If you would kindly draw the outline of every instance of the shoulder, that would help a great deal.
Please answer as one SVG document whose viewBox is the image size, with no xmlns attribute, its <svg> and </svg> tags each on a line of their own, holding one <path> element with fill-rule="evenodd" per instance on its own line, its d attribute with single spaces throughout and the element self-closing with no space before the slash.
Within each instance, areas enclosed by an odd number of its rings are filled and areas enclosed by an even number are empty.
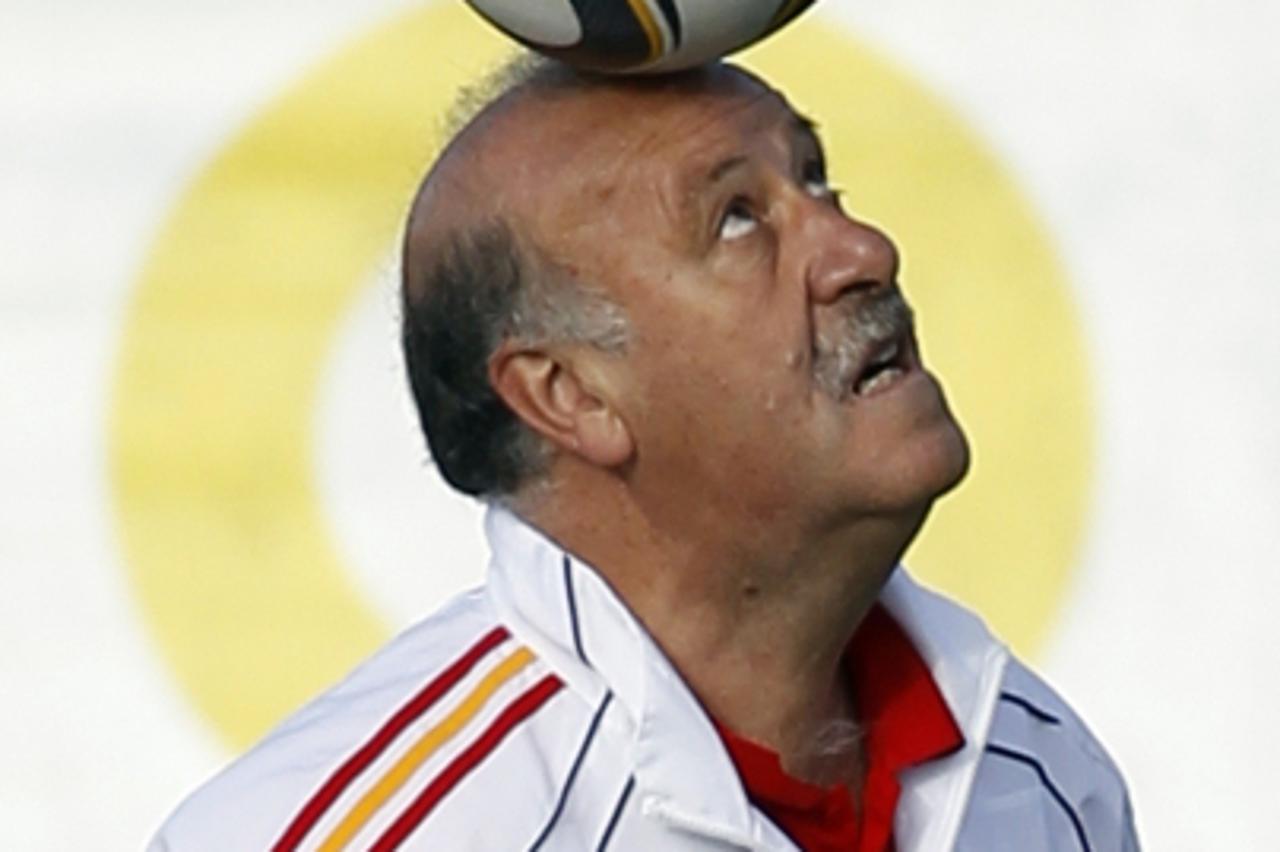
<svg viewBox="0 0 1280 852">
<path fill-rule="evenodd" d="M 988 738 L 988 752 L 1000 749 L 1010 752 L 1027 751 L 1066 777 L 1078 778 L 1090 787 L 1117 796 L 1124 794 L 1126 787 L 1122 774 L 1112 758 L 1084 721 L 1056 690 L 1016 658 L 1011 658 L 1006 667 L 991 732 Z"/>
<path fill-rule="evenodd" d="M 596 709 L 564 687 L 559 677 L 500 623 L 482 590 L 461 597 L 392 641 L 340 682 L 277 727 L 266 738 L 189 797 L 166 822 L 152 842 L 151 852 L 187 850 L 343 848 L 352 841 L 364 849 L 419 833 L 429 815 L 432 835 L 451 849 L 471 848 L 456 834 L 487 831 L 485 848 L 506 847 L 494 833 L 500 826 L 523 838 L 511 846 L 526 845 L 553 807 L 558 788 Z M 501 817 L 489 822 L 477 818 L 486 813 Z"/>
<path fill-rule="evenodd" d="M 1096 850 L 1136 850 L 1129 793 L 1122 774 L 1109 753 L 1077 713 L 1050 685 L 1018 660 L 1011 658 L 1006 667 L 990 729 L 979 766 L 969 818 L 970 823 L 993 817 L 1006 832 L 1014 822 L 1007 819 L 1010 808 L 1038 807 L 1041 825 L 1057 825 L 1063 836 L 1074 836 L 1080 848 Z"/>
<path fill-rule="evenodd" d="M 960 852 L 1014 847 L 1029 852 L 1059 848 L 1124 852 L 1137 849 L 1128 789 L 1115 762 L 1079 715 L 1050 685 L 1009 653 L 978 617 L 950 599 L 915 584 L 905 572 L 897 571 L 881 598 L 903 625 L 907 625 L 916 644 L 962 722 L 969 746 L 955 764 L 973 772 L 961 834 L 955 848 Z"/>
</svg>

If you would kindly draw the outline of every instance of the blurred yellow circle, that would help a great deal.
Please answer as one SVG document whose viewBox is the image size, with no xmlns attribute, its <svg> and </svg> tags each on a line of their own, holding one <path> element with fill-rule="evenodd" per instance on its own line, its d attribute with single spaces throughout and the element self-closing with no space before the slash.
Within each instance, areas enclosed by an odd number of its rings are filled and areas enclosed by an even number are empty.
<svg viewBox="0 0 1280 852">
<path fill-rule="evenodd" d="M 499 61 L 509 46 L 458 4 L 436 3 L 390 22 L 330 58 L 271 104 L 224 148 L 184 192 L 155 239 L 126 318 L 110 422 L 111 478 L 126 561 L 147 621 L 184 691 L 232 746 L 241 747 L 383 641 L 388 633 L 342 565 L 317 498 L 311 441 L 321 369 L 342 318 L 394 241 L 416 183 L 440 141 L 438 122 L 459 88 Z M 967 125 L 919 83 L 859 41 L 811 16 L 743 57 L 822 124 L 836 180 L 848 190 L 851 208 L 889 230 L 904 252 L 904 286 L 919 310 L 924 346 L 975 446 L 975 466 L 968 482 L 940 507 L 908 559 L 919 576 L 971 603 L 1018 649 L 1033 652 L 1047 634 L 1070 574 L 1084 520 L 1090 471 L 1091 420 L 1082 337 L 1062 270 L 1030 204 Z"/>
</svg>

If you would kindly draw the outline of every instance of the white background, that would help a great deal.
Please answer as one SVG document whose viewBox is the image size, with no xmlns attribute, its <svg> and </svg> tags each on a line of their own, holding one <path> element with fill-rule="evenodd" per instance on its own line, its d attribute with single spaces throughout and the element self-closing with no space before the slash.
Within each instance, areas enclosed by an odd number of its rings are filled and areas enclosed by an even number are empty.
<svg viewBox="0 0 1280 852">
<path fill-rule="evenodd" d="M 1161 850 L 1280 850 L 1274 779 L 1280 747 L 1273 711 L 1280 699 L 1280 644 L 1272 613 L 1280 597 L 1280 370 L 1280 114 L 1280 6 L 1259 0 L 1073 1 L 824 0 L 820 12 L 887 51 L 960 111 L 999 154 L 1038 207 L 1068 264 L 1092 354 L 1099 421 L 1096 493 L 1078 583 L 1040 667 L 1067 693 L 1110 747 L 1130 779 L 1146 847 Z M 154 230 L 191 175 L 271 97 L 315 62 L 408 4 L 394 0 L 225 0 L 218 2 L 0 0 L 0 563 L 5 587 L 0 597 L 0 733 L 0 847 L 27 850 L 135 850 L 178 798 L 229 756 L 177 689 L 138 617 L 113 534 L 105 467 L 106 404 L 126 299 Z M 330 516 L 358 581 L 395 624 L 416 616 L 442 593 L 438 580 L 380 566 L 409 564 L 424 545 L 402 531 L 416 512 L 457 513 L 460 552 L 477 571 L 444 583 L 461 585 L 478 577 L 481 548 L 469 531 L 474 512 L 425 480 L 396 370 L 386 281 L 379 280 L 343 327 L 317 419 L 319 468 Z M 380 494 L 376 512 L 352 496 L 369 487 L 369 470 Z"/>
</svg>

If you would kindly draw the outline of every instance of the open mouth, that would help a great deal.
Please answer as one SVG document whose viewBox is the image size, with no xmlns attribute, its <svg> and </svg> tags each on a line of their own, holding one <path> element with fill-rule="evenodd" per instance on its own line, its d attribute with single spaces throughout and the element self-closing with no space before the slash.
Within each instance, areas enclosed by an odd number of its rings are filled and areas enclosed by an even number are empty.
<svg viewBox="0 0 1280 852">
<path fill-rule="evenodd" d="M 869 397 L 888 388 L 907 373 L 911 368 L 910 344 L 905 333 L 874 346 L 852 384 L 853 394 L 858 397 Z"/>
<path fill-rule="evenodd" d="M 842 301 L 833 307 L 834 313 L 823 315 L 821 325 L 813 341 L 813 375 L 819 390 L 838 402 L 849 402 L 876 396 L 903 383 L 920 370 L 911 310 L 895 286 L 865 299 Z"/>
</svg>

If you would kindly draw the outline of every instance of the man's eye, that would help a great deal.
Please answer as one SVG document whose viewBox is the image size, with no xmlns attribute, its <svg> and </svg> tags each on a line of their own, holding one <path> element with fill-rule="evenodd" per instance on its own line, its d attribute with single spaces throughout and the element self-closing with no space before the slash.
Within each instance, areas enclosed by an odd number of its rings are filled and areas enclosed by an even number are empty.
<svg viewBox="0 0 1280 852">
<path fill-rule="evenodd" d="M 759 225 L 758 217 L 747 203 L 742 200 L 736 200 L 729 205 L 721 219 L 717 234 L 718 238 L 724 240 L 734 240 L 745 236 L 753 232 Z"/>
<path fill-rule="evenodd" d="M 804 186 L 806 191 L 812 196 L 816 198 L 824 198 L 829 197 L 832 193 L 832 189 L 824 178 L 820 180 L 814 179 L 806 179 Z"/>
<path fill-rule="evenodd" d="M 839 193 L 830 184 L 825 169 L 820 162 L 811 162 L 803 168 L 802 180 L 805 191 L 813 197 L 821 199 L 833 199 L 838 197 Z"/>
</svg>

